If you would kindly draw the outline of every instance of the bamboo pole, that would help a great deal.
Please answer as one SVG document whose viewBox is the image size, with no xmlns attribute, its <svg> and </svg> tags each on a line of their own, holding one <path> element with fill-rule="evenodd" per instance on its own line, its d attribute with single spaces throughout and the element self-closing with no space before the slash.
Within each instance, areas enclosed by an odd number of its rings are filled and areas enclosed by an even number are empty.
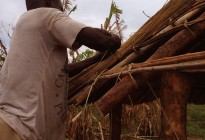
<svg viewBox="0 0 205 140">
<path fill-rule="evenodd" d="M 201 67 L 203 71 L 205 67 L 205 59 L 201 60 L 199 60 L 184 62 L 182 62 L 178 64 L 171 64 L 165 65 L 153 66 L 134 68 L 130 70 L 128 70 L 118 73 L 116 73 L 108 75 L 104 75 L 100 77 L 99 78 L 99 79 L 103 79 L 112 78 L 120 75 L 121 76 L 129 74 L 145 72 L 150 72 L 167 71 L 179 71 L 183 72 L 183 70 L 187 71 L 196 69 L 199 70 L 200 70 L 200 66 Z"/>
<path fill-rule="evenodd" d="M 101 76 L 100 75 L 99 79 L 108 78 L 112 78 L 116 77 L 120 75 L 123 75 L 131 73 L 149 71 L 156 71 L 171 70 L 186 69 L 191 67 L 196 68 L 199 66 L 203 66 L 204 65 L 202 61 L 201 65 L 200 63 L 196 64 L 194 63 L 190 63 L 190 61 L 205 59 L 205 51 L 202 52 L 190 53 L 182 55 L 171 57 L 167 57 L 160 59 L 150 61 L 142 63 L 135 64 L 131 64 L 125 68 L 121 68 L 106 72 Z M 187 62 L 189 63 L 184 63 Z"/>
</svg>

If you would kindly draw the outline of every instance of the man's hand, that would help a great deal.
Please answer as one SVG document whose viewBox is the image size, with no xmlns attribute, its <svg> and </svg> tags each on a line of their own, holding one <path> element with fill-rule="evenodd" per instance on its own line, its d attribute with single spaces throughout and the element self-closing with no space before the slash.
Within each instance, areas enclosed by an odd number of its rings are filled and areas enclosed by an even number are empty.
<svg viewBox="0 0 205 140">
<path fill-rule="evenodd" d="M 114 45 L 115 46 L 111 47 L 111 52 L 115 52 L 116 50 L 120 48 L 121 44 L 121 40 L 119 36 L 115 34 L 111 34 L 111 38 L 112 37 L 114 41 Z"/>
<path fill-rule="evenodd" d="M 103 52 L 108 51 L 106 50 L 113 52 L 117 50 L 121 45 L 121 40 L 118 36 L 114 34 L 110 34 L 110 33 L 104 30 L 103 30 L 96 28 L 86 27 L 82 29 L 77 36 L 75 42 L 79 42 L 77 43 L 82 44 L 90 48 L 98 51 Z"/>
<path fill-rule="evenodd" d="M 87 59 L 80 62 L 69 64 L 69 75 L 72 76 L 76 75 L 84 69 L 93 64 L 101 60 L 106 58 L 112 53 L 119 49 L 121 45 L 121 39 L 115 34 L 111 34 L 108 32 L 107 31 L 96 28 L 93 28 L 87 27 L 83 29 L 82 29 L 78 35 L 74 43 L 73 44 L 73 49 L 76 46 L 84 45 L 92 49 L 99 51 L 100 52 L 96 55 L 92 57 Z M 107 51 L 109 52 L 106 52 Z"/>
</svg>

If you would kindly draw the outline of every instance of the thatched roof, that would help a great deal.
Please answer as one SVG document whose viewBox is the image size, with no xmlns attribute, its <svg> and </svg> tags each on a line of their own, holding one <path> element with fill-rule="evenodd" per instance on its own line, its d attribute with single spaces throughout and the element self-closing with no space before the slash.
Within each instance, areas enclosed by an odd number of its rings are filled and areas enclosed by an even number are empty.
<svg viewBox="0 0 205 140">
<path fill-rule="evenodd" d="M 205 5 L 205 1 L 201 0 L 171 0 L 133 35 L 122 45 L 120 49 L 105 60 L 91 66 L 69 80 L 69 104 L 78 104 L 76 105 L 87 103 L 88 101 L 93 102 L 99 107 L 105 100 L 110 99 L 110 103 L 106 103 L 111 110 L 118 103 L 129 98 L 128 103 L 131 100 L 136 103 L 140 103 L 150 101 L 156 99 L 156 98 L 147 87 L 146 81 L 149 80 L 152 85 L 152 87 L 158 91 L 160 85 L 155 83 L 160 80 L 163 71 L 175 71 L 186 72 L 194 80 L 193 93 L 188 101 L 198 103 L 205 103 L 205 93 L 202 94 L 204 88 L 203 86 L 205 79 L 204 69 L 205 65 L 205 48 L 203 47 L 205 42 L 203 36 L 205 32 L 205 16 L 204 11 Z M 126 91 L 120 91 L 121 97 L 117 98 L 113 91 L 117 91 L 117 88 L 125 86 L 125 85 L 130 86 Z M 136 97 L 133 93 L 136 91 L 141 92 L 141 96 Z M 129 81 L 133 85 L 128 85 Z"/>
</svg>

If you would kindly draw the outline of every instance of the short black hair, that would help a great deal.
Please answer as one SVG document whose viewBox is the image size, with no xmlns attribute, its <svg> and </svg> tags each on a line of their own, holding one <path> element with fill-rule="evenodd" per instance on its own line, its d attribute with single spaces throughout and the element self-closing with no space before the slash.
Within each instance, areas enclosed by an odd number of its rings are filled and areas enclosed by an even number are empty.
<svg viewBox="0 0 205 140">
<path fill-rule="evenodd" d="M 42 7 L 46 7 L 55 8 L 60 10 L 63 11 L 63 5 L 61 1 L 62 0 L 25 0 L 26 2 L 26 6 L 27 10 L 30 10 Z"/>
<path fill-rule="evenodd" d="M 30 10 L 35 9 L 41 7 L 46 7 L 45 1 L 43 0 L 25 0 L 26 4 L 27 11 L 28 10 Z"/>
</svg>

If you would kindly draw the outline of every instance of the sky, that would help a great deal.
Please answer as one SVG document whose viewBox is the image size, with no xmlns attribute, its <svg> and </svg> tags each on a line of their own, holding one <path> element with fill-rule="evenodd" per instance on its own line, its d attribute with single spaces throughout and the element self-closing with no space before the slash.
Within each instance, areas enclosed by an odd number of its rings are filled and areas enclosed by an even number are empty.
<svg viewBox="0 0 205 140">
<path fill-rule="evenodd" d="M 127 29 L 124 32 L 125 38 L 129 38 L 130 35 L 138 30 L 149 18 L 146 16 L 147 15 L 151 17 L 152 16 L 165 4 L 167 0 L 114 0 L 119 8 L 123 10 L 123 15 L 122 13 L 121 18 L 125 21 L 125 25 L 127 25 Z M 112 0 L 74 0 L 73 5 L 77 5 L 77 11 L 73 12 L 70 16 L 74 19 L 87 25 L 92 27 L 96 27 L 100 28 L 102 23 L 104 23 L 105 20 L 108 16 L 110 7 Z M 4 44 L 9 45 L 10 39 L 7 34 L 9 30 L 11 35 L 12 32 L 12 28 L 10 27 L 15 27 L 15 24 L 18 20 L 22 13 L 26 12 L 25 1 L 26 0 L 0 0 L 0 36 L 3 40 Z M 146 15 L 143 12 L 143 10 L 146 14 Z"/>
</svg>

